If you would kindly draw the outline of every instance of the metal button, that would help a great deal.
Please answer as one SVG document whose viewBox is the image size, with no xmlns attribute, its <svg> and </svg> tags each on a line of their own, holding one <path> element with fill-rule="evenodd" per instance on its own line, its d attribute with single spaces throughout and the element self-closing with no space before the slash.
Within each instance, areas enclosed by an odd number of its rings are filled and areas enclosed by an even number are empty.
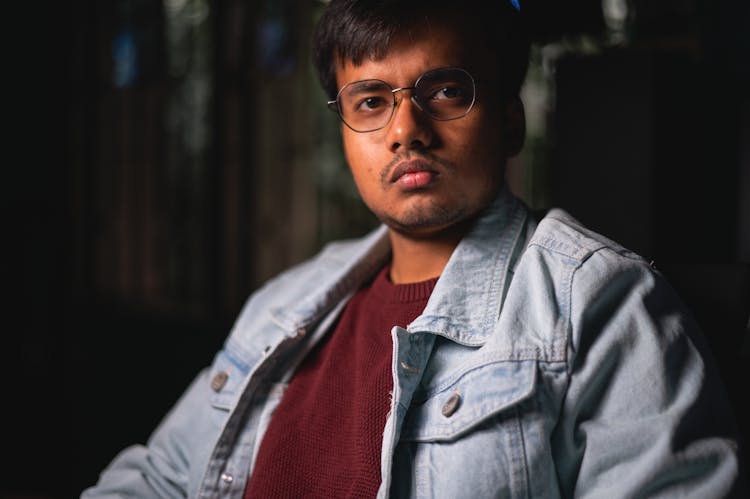
<svg viewBox="0 0 750 499">
<path fill-rule="evenodd" d="M 456 411 L 460 405 L 461 399 L 460 395 L 457 393 L 453 393 L 448 399 L 445 403 L 442 408 L 442 412 L 443 416 L 448 417 L 452 416 Z"/>
<path fill-rule="evenodd" d="M 221 480 L 227 483 L 232 483 L 233 481 L 233 476 L 229 474 L 225 473 L 222 473 L 220 479 L 221 477 Z"/>
<path fill-rule="evenodd" d="M 229 376 L 226 371 L 221 371 L 214 376 L 211 382 L 211 387 L 215 392 L 219 392 L 225 385 L 227 381 Z"/>
</svg>

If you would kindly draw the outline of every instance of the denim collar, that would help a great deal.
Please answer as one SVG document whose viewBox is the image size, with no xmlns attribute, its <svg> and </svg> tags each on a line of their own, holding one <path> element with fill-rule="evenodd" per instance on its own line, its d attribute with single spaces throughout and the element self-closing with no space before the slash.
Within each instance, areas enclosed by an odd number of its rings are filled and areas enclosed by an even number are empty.
<svg viewBox="0 0 750 499">
<path fill-rule="evenodd" d="M 317 323 L 339 303 L 352 295 L 387 262 L 390 254 L 390 245 L 387 227 L 380 226 L 362 239 L 352 242 L 335 242 L 326 247 L 319 256 L 306 264 L 314 268 L 313 278 L 300 283 L 301 289 L 290 290 L 284 301 L 270 311 L 275 322 L 290 333 L 296 333 L 302 330 L 308 330 Z"/>
<path fill-rule="evenodd" d="M 484 344 L 491 333 L 498 316 L 513 264 L 523 240 L 527 211 L 522 203 L 504 187 L 493 202 L 489 205 L 454 251 L 438 281 L 424 311 L 406 330 L 411 333 L 426 332 L 440 335 L 462 344 L 476 346 Z M 350 296 L 385 264 L 391 254 L 387 228 L 383 225 L 356 243 L 340 246 L 336 243 L 323 252 L 316 264 L 323 268 L 322 278 L 308 289 L 303 299 L 295 297 L 272 311 L 273 319 L 289 332 L 306 329 L 318 322 L 340 302 Z"/>
<path fill-rule="evenodd" d="M 423 314 L 408 326 L 408 332 L 428 332 L 440 335 L 464 345 L 482 346 L 492 333 L 499 314 L 512 269 L 525 241 L 525 231 L 527 212 L 523 204 L 504 187 L 495 200 L 486 210 L 455 249 L 438 281 Z"/>
</svg>

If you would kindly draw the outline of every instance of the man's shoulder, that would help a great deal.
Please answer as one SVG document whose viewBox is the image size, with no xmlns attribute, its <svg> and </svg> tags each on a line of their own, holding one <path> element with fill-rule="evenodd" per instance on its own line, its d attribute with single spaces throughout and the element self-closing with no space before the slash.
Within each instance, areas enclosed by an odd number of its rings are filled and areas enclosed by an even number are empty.
<svg viewBox="0 0 750 499">
<path fill-rule="evenodd" d="M 664 287 L 665 282 L 663 278 L 645 258 L 611 239 L 588 228 L 562 209 L 552 209 L 540 221 L 536 229 L 530 238 L 518 272 L 538 274 L 540 267 L 545 276 L 566 294 L 582 294 L 590 298 L 603 292 L 615 283 L 619 283 L 623 289 L 631 289 L 636 286 L 645 288 Z"/>
<path fill-rule="evenodd" d="M 587 304 L 632 293 L 642 296 L 659 296 L 663 304 L 675 303 L 679 301 L 670 285 L 648 260 L 618 243 L 588 228 L 562 209 L 553 209 L 540 221 L 527 246 L 524 268 L 518 268 L 519 273 L 529 276 L 546 276 L 548 285 L 552 285 L 556 291 L 558 300 L 571 300 L 579 305 L 579 310 L 584 310 Z"/>
<path fill-rule="evenodd" d="M 355 271 L 356 267 L 362 264 L 366 265 L 368 261 L 382 258 L 384 251 L 383 244 L 385 240 L 385 227 L 380 227 L 362 237 L 332 241 L 325 244 L 319 252 L 307 260 L 294 265 L 283 271 L 263 285 L 256 293 L 274 294 L 279 291 L 288 296 L 289 286 L 306 282 L 304 295 L 308 293 L 311 289 L 334 284 L 329 281 L 342 278 L 344 274 Z M 330 279 L 313 279 L 314 276 L 330 275 Z"/>
<path fill-rule="evenodd" d="M 544 252 L 558 256 L 564 261 L 571 265 L 577 266 L 587 260 L 590 256 L 603 250 L 614 259 L 642 263 L 646 262 L 641 256 L 609 238 L 588 228 L 563 209 L 553 208 L 546 213 L 540 220 L 536 229 L 529 240 L 528 247 L 535 247 Z"/>
<path fill-rule="evenodd" d="M 327 244 L 313 257 L 289 268 L 266 282 L 249 297 L 234 326 L 231 336 L 243 336 L 249 331 L 262 329 L 265 324 L 272 322 L 287 330 L 294 331 L 318 320 L 344 296 L 358 286 L 358 282 L 373 272 L 388 254 L 388 243 L 384 228 L 379 228 L 358 239 L 336 241 Z"/>
</svg>

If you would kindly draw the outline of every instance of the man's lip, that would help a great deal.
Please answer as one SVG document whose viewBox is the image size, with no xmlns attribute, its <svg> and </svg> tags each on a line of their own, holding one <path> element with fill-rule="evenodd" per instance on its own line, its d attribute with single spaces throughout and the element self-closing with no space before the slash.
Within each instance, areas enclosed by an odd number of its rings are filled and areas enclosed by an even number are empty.
<svg viewBox="0 0 750 499">
<path fill-rule="evenodd" d="M 428 162 L 423 160 L 412 160 L 399 163 L 393 170 L 390 179 L 391 183 L 395 183 L 404 175 L 412 173 L 425 172 L 437 173 L 436 169 Z"/>
</svg>

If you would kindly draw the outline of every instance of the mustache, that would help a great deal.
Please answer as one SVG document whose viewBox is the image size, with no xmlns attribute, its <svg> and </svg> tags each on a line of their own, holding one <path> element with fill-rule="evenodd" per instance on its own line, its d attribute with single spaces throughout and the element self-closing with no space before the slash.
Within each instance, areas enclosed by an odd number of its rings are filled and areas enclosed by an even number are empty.
<svg viewBox="0 0 750 499">
<path fill-rule="evenodd" d="M 417 153 L 412 152 L 402 153 L 397 153 L 393 158 L 381 171 L 381 181 L 384 183 L 388 182 L 393 169 L 403 162 L 410 161 L 419 160 L 436 164 L 441 166 L 448 171 L 453 171 L 456 169 L 454 164 L 452 162 L 439 157 L 428 151 Z"/>
</svg>

